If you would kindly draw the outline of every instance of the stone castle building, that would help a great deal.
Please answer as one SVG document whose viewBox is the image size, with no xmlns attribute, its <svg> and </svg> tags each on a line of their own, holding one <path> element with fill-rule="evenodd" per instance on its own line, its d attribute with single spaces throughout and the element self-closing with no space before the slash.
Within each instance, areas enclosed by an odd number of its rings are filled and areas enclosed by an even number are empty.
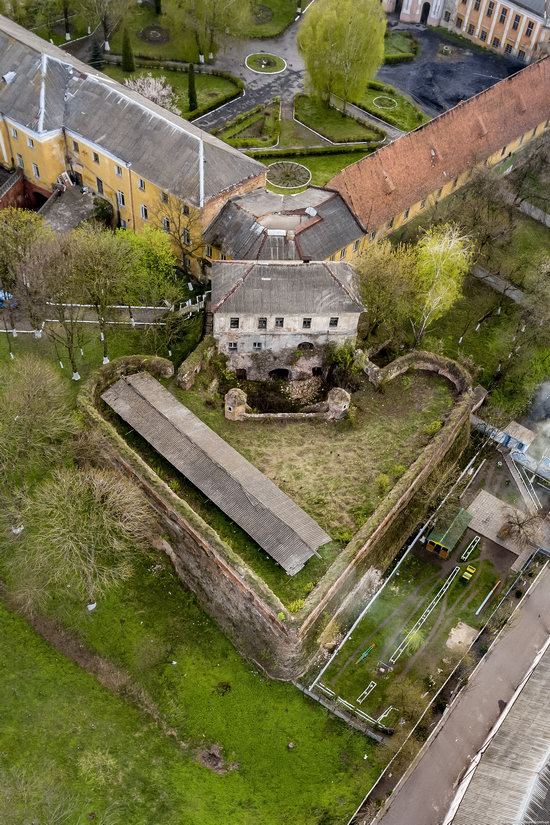
<svg viewBox="0 0 550 825">
<path fill-rule="evenodd" d="M 403 22 L 420 23 L 432 26 L 442 26 L 480 45 L 527 62 L 537 59 L 544 55 L 550 46 L 550 0 L 483 0 L 383 0 L 383 8 L 389 13 L 396 13 Z"/>
<path fill-rule="evenodd" d="M 284 261 L 264 261 L 260 262 L 217 262 L 212 269 L 212 296 L 213 334 L 219 350 L 227 355 L 230 368 L 243 378 L 258 379 L 267 377 L 300 378 L 321 372 L 327 345 L 340 345 L 355 338 L 359 317 L 364 308 L 358 296 L 355 271 L 347 263 Z"/>
</svg>

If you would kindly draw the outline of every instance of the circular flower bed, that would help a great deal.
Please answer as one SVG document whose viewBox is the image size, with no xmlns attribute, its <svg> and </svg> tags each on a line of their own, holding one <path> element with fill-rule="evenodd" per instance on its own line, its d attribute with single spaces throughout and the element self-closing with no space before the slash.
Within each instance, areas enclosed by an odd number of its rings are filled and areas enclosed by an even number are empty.
<svg viewBox="0 0 550 825">
<path fill-rule="evenodd" d="M 169 42 L 171 38 L 170 33 L 168 30 L 162 27 L 154 25 L 144 27 L 138 34 L 138 37 L 143 41 L 154 44 L 163 44 Z"/>
<path fill-rule="evenodd" d="M 259 4 L 254 10 L 253 14 L 254 18 L 254 22 L 257 24 L 264 24 L 272 21 L 273 15 L 273 11 L 267 5 Z"/>
<path fill-rule="evenodd" d="M 255 53 L 247 55 L 245 62 L 246 67 L 250 70 L 256 73 L 268 73 L 275 74 L 282 73 L 287 67 L 286 61 L 282 58 L 278 56 L 266 53 Z"/>
<path fill-rule="evenodd" d="M 309 169 L 301 164 L 289 161 L 276 161 L 268 165 L 267 178 L 268 182 L 275 186 L 283 188 L 295 188 L 307 185 L 311 179 L 311 173 Z"/>
<path fill-rule="evenodd" d="M 374 105 L 380 109 L 384 109 L 388 110 L 397 108 L 397 102 L 394 98 L 384 95 L 375 97 L 373 101 Z"/>
</svg>

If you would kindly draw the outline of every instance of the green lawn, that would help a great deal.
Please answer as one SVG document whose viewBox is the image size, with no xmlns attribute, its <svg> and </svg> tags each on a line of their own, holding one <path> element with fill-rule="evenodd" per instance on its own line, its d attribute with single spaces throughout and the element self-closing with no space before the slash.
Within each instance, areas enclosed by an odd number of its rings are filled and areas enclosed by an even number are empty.
<svg viewBox="0 0 550 825">
<path fill-rule="evenodd" d="M 347 728 L 291 685 L 269 681 L 242 659 L 212 621 L 203 614 L 192 595 L 181 587 L 166 560 L 153 553 L 140 557 L 134 579 L 100 602 L 94 614 L 61 593 L 49 612 L 80 637 L 87 646 L 130 674 L 134 687 L 145 690 L 164 721 L 186 745 L 183 752 L 146 717 L 128 703 L 102 689 L 93 678 L 53 651 L 19 620 L 0 608 L 1 633 L 0 646 L 5 674 L 0 686 L 1 705 L 6 716 L 0 734 L 1 761 L 9 776 L 3 780 L 3 800 L 12 788 L 17 797 L 16 776 L 22 771 L 38 784 L 32 806 L 26 801 L 25 818 L 40 807 L 46 786 L 55 797 L 75 797 L 78 813 L 116 811 L 115 821 L 162 825 L 216 825 L 220 823 L 282 825 L 288 822 L 315 825 L 320 821 L 346 822 L 380 768 L 374 743 Z M 222 776 L 198 764 L 197 751 L 215 744 L 221 746 L 223 758 L 235 768 Z M 85 765 L 90 756 L 103 763 L 94 781 L 86 778 Z M 24 820 L 16 815 L 12 820 L 2 817 L 2 823 L 17 825 Z M 295 751 L 286 748 L 289 741 L 296 743 Z"/>
<path fill-rule="evenodd" d="M 389 31 L 386 35 L 384 40 L 385 58 L 385 62 L 389 62 L 394 63 L 413 59 L 417 53 L 418 47 L 418 43 L 414 37 L 409 33 L 398 31 Z"/>
<path fill-rule="evenodd" d="M 379 141 L 383 139 L 384 133 L 375 127 L 369 127 L 360 123 L 352 118 L 344 115 L 320 100 L 304 95 L 298 95 L 294 102 L 296 118 L 304 124 L 334 143 L 350 143 L 366 141 Z"/>
<path fill-rule="evenodd" d="M 517 222 L 502 244 L 497 248 L 493 248 L 484 262 L 488 269 L 493 272 L 497 272 L 517 285 L 521 287 L 525 276 L 536 259 L 544 251 L 550 250 L 550 229 L 528 217 L 516 211 L 515 215 Z"/>
<path fill-rule="evenodd" d="M 280 126 L 280 102 L 277 98 L 269 105 L 255 107 L 247 113 L 238 116 L 221 128 L 213 130 L 213 134 L 232 145 L 239 147 L 255 147 L 276 145 Z"/>
<path fill-rule="evenodd" d="M 287 156 L 283 153 L 279 154 L 275 154 L 265 157 L 256 158 L 266 165 L 278 160 L 296 162 L 306 166 L 311 172 L 312 176 L 310 184 L 316 186 L 323 186 L 342 169 L 351 164 L 356 162 L 371 152 L 362 150 L 340 153 L 322 154 L 309 154 L 297 156 Z M 284 191 L 289 194 L 289 189 Z"/>
<path fill-rule="evenodd" d="M 163 14 L 159 17 L 155 14 L 153 5 L 148 3 L 139 4 L 133 0 L 129 6 L 125 19 L 112 36 L 110 42 L 112 53 L 121 54 L 122 50 L 122 36 L 124 26 L 128 27 L 134 56 L 139 57 L 180 60 L 187 62 L 198 62 L 198 50 L 193 32 L 186 23 L 183 5 L 176 0 L 163 0 Z M 162 43 L 149 42 L 138 35 L 147 26 L 158 26 L 167 31 L 169 36 L 168 42 Z"/>
<path fill-rule="evenodd" d="M 151 73 L 154 77 L 164 76 L 168 84 L 170 84 L 178 96 L 178 105 L 185 118 L 189 113 L 188 88 L 188 77 L 186 72 L 163 69 L 153 69 L 139 68 L 133 73 L 124 72 L 120 66 L 109 65 L 104 67 L 103 72 L 121 83 L 127 78 Z M 200 109 L 210 106 L 214 107 L 233 97 L 238 90 L 237 85 L 227 78 L 196 72 L 195 80 L 198 104 Z"/>
<path fill-rule="evenodd" d="M 282 72 L 286 67 L 286 63 L 280 56 L 269 53 L 255 53 L 247 56 L 245 63 L 246 67 L 253 71 L 267 74 L 278 73 Z"/>
<path fill-rule="evenodd" d="M 361 98 L 353 102 L 367 111 L 403 131 L 411 131 L 430 119 L 409 98 L 389 84 L 372 81 L 368 86 Z"/>
<path fill-rule="evenodd" d="M 274 37 L 281 33 L 294 19 L 296 12 L 296 0 L 258 0 L 253 5 L 252 19 L 249 26 L 240 33 L 243 38 L 269 38 Z"/>
</svg>

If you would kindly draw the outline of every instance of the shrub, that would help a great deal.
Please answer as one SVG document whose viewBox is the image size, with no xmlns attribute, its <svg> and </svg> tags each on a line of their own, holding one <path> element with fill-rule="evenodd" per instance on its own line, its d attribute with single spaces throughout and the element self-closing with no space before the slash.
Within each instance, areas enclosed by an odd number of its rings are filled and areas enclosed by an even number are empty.
<svg viewBox="0 0 550 825">
<path fill-rule="evenodd" d="M 395 478 L 399 478 L 405 473 L 407 468 L 403 463 L 397 463 L 392 466 L 390 470 L 390 474 Z"/>
<path fill-rule="evenodd" d="M 291 613 L 295 613 L 302 609 L 305 605 L 305 601 L 303 598 L 299 598 L 292 601 L 288 604 L 288 609 Z"/>
<path fill-rule="evenodd" d="M 435 435 L 442 428 L 442 424 L 441 420 L 434 420 L 424 427 L 424 432 L 428 435 Z"/>
<path fill-rule="evenodd" d="M 392 483 L 390 478 L 387 474 L 383 473 L 377 476 L 376 483 L 377 488 L 379 495 L 385 495 L 391 489 Z"/>
<path fill-rule="evenodd" d="M 125 28 L 123 33 L 122 52 L 122 70 L 126 72 L 134 72 L 136 67 L 129 34 L 127 29 Z"/>
</svg>

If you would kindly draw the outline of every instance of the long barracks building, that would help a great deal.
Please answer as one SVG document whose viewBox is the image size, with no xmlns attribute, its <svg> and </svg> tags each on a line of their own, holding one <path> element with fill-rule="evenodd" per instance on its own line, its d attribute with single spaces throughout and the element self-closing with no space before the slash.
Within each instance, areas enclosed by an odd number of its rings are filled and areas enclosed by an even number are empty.
<svg viewBox="0 0 550 825">
<path fill-rule="evenodd" d="M 2 170 L 18 170 L 35 205 L 44 201 L 67 176 L 111 202 L 119 225 L 139 231 L 148 224 L 173 232 L 172 214 L 185 219 L 177 226 L 185 244 L 204 243 L 202 254 L 206 259 L 350 260 L 361 251 L 366 238 L 382 238 L 467 182 L 477 166 L 494 165 L 548 129 L 550 122 L 550 57 L 533 64 L 343 170 L 331 180 L 325 189 L 311 188 L 296 196 L 277 196 L 265 191 L 265 166 L 76 59 L 0 15 L 0 198 L 7 184 L 2 181 Z"/>
<path fill-rule="evenodd" d="M 148 223 L 160 224 L 169 219 L 171 200 L 175 200 L 190 217 L 199 209 L 205 226 L 231 195 L 245 192 L 263 185 L 265 178 L 265 167 L 216 138 L 81 62 L 6 18 L 0 17 L 0 164 L 7 168 L 22 170 L 29 194 L 37 205 L 51 194 L 57 182 L 67 173 L 78 184 L 88 187 L 111 202 L 120 225 L 138 231 Z"/>
</svg>

